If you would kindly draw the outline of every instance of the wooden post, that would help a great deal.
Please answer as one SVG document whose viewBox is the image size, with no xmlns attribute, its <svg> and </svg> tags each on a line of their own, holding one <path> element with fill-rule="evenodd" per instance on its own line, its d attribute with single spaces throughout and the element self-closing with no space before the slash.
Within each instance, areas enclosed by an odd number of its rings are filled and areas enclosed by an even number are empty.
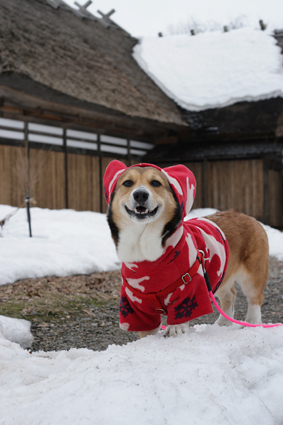
<svg viewBox="0 0 283 425">
<path fill-rule="evenodd" d="M 90 0 L 88 1 L 83 5 L 78 4 L 80 3 L 74 2 L 74 3 L 77 7 L 78 5 L 79 10 L 85 12 L 88 6 L 92 4 L 92 1 Z"/>
<path fill-rule="evenodd" d="M 26 120 L 24 123 L 24 140 L 26 151 L 27 164 L 27 168 L 26 172 L 27 172 L 26 186 L 25 191 L 26 191 L 25 196 L 25 200 L 27 213 L 27 217 L 29 228 L 29 236 L 32 237 L 31 223 L 30 206 L 30 159 L 29 150 L 28 129 L 28 123 Z"/>
<path fill-rule="evenodd" d="M 281 165 L 281 226 L 283 230 L 283 152 L 282 150 Z"/>
<path fill-rule="evenodd" d="M 131 140 L 127 139 L 127 149 L 128 151 L 127 155 L 128 155 L 129 166 L 131 166 L 131 160 L 130 145 L 130 141 Z"/>
<path fill-rule="evenodd" d="M 264 194 L 264 198 L 263 215 L 265 225 L 270 223 L 270 213 L 269 208 L 270 210 L 269 197 L 269 161 L 266 157 L 263 161 L 263 174 Z"/>
<path fill-rule="evenodd" d="M 30 206 L 30 196 L 26 196 L 25 199 L 26 204 L 27 216 L 29 228 L 29 236 L 32 237 L 31 223 Z"/>
<path fill-rule="evenodd" d="M 205 159 L 202 164 L 202 198 L 201 207 L 204 208 L 208 206 L 208 165 L 207 160 Z"/>
<path fill-rule="evenodd" d="M 113 15 L 115 13 L 115 9 L 112 9 L 111 11 L 106 14 L 105 14 L 99 10 L 96 11 L 101 15 L 103 19 L 109 20 L 111 15 Z"/>
<path fill-rule="evenodd" d="M 259 20 L 259 23 L 262 31 L 263 31 L 267 28 L 267 24 L 264 23 L 263 20 Z"/>
<path fill-rule="evenodd" d="M 103 189 L 103 185 L 102 166 L 102 158 L 100 146 L 101 146 L 100 135 L 99 133 L 97 136 L 97 146 L 99 158 L 99 187 L 100 207 L 100 211 L 102 214 L 103 210 L 103 195 L 104 197 Z"/>
<path fill-rule="evenodd" d="M 63 138 L 64 154 L 64 158 L 65 176 L 65 206 L 67 210 L 69 208 L 68 197 L 68 158 L 67 145 L 66 128 L 64 128 L 63 131 Z"/>
</svg>

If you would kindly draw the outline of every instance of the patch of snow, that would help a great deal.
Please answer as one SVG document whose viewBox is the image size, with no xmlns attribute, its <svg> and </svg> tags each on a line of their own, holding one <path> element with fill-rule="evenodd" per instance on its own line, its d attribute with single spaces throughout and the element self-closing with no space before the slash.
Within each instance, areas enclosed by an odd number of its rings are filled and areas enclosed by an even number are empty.
<svg viewBox="0 0 283 425">
<path fill-rule="evenodd" d="M 26 210 L 22 208 L 4 225 L 0 239 L 0 285 L 11 283 L 24 278 L 31 278 L 55 275 L 64 276 L 75 274 L 87 274 L 118 269 L 120 265 L 110 233 L 109 227 L 106 221 L 106 215 L 93 212 L 79 212 L 72 210 L 54 210 L 35 208 L 31 208 L 33 238 L 29 238 Z M 0 204 L 0 215 L 1 219 L 16 208 Z"/>
<path fill-rule="evenodd" d="M 150 424 L 159 425 L 167 424 L 178 425 L 182 423 L 199 425 L 216 423 L 220 425 L 235 424 L 280 425 L 283 421 L 283 328 L 259 329 L 220 328 L 216 325 L 203 325 L 192 328 L 189 334 L 174 338 L 162 338 L 159 334 L 120 347 L 113 345 L 103 352 L 95 352 L 85 349 L 73 349 L 69 351 L 28 353 L 15 344 L 0 338 L 0 423 L 7 425 L 65 425 L 74 424 L 87 425 L 91 424 L 110 425 Z"/>
<path fill-rule="evenodd" d="M 29 321 L 22 319 L 16 319 L 0 315 L 0 336 L 12 342 L 18 343 L 21 347 L 26 348 L 31 345 L 33 341 L 33 337 L 31 331 L 31 324 Z"/>
<path fill-rule="evenodd" d="M 275 97 L 283 95 L 283 64 L 280 46 L 276 46 L 277 42 L 268 31 L 257 30 L 250 28 L 242 28 L 225 33 L 217 31 L 199 34 L 195 36 L 185 35 L 178 35 L 163 37 L 144 37 L 134 49 L 133 56 L 139 65 L 169 97 L 185 109 L 194 111 L 227 106 L 240 101 L 253 101 Z"/>
<path fill-rule="evenodd" d="M 275 229 L 270 226 L 262 224 L 267 234 L 269 243 L 269 254 L 272 256 L 276 257 L 279 261 L 283 261 L 283 234 L 281 230 Z"/>
</svg>

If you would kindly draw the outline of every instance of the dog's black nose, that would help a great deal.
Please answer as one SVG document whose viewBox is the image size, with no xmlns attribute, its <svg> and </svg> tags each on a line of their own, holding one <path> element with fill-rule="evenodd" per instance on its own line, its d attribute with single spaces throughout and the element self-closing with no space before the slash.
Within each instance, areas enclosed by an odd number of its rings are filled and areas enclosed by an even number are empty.
<svg viewBox="0 0 283 425">
<path fill-rule="evenodd" d="M 136 190 L 133 195 L 134 198 L 137 203 L 142 204 L 146 202 L 149 196 L 149 193 L 147 191 L 143 190 Z"/>
</svg>

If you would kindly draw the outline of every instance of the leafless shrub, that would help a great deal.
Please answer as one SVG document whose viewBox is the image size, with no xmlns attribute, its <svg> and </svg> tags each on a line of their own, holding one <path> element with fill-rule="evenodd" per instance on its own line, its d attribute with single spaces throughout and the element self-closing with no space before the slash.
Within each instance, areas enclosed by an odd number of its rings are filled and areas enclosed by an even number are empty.
<svg viewBox="0 0 283 425">
<path fill-rule="evenodd" d="M 26 145 L 24 149 L 19 149 L 18 161 L 16 163 L 16 171 L 23 198 L 28 197 L 26 196 L 32 197 L 34 190 L 35 186 L 39 179 L 39 174 L 41 170 L 46 159 L 47 153 L 48 151 L 41 149 L 38 156 L 36 163 L 30 161 L 27 154 L 27 150 Z"/>
<path fill-rule="evenodd" d="M 239 15 L 239 16 L 235 18 L 228 23 L 228 28 L 231 29 L 237 29 L 242 28 L 247 26 L 247 19 L 246 15 Z"/>
<path fill-rule="evenodd" d="M 247 26 L 247 19 L 245 15 L 240 15 L 235 18 L 228 23 L 221 23 L 214 21 L 210 21 L 204 22 L 198 21 L 193 18 L 189 18 L 187 21 L 183 22 L 182 21 L 175 25 L 172 24 L 168 26 L 167 31 L 167 35 L 190 34 L 192 34 L 192 30 L 196 34 L 208 32 L 213 31 L 222 31 L 225 25 L 229 30 L 241 28 Z"/>
<path fill-rule="evenodd" d="M 36 200 L 32 197 L 34 190 L 35 186 L 39 179 L 39 173 L 43 166 L 47 156 L 47 152 L 42 149 L 38 152 L 37 161 L 31 162 L 28 157 L 27 145 L 26 143 L 24 147 L 20 146 L 18 147 L 16 163 L 10 164 L 11 168 L 15 167 L 16 175 L 17 175 L 18 187 L 14 186 L 14 191 L 17 191 L 23 199 L 23 203 L 10 213 L 4 217 L 0 219 L 0 238 L 2 235 L 2 230 L 4 226 L 7 222 L 18 210 L 26 205 L 26 201 L 28 200 L 28 207 L 27 211 L 29 224 L 30 227 L 30 223 L 29 206 L 36 205 Z M 30 237 L 31 235 L 31 226 L 30 228 Z"/>
</svg>

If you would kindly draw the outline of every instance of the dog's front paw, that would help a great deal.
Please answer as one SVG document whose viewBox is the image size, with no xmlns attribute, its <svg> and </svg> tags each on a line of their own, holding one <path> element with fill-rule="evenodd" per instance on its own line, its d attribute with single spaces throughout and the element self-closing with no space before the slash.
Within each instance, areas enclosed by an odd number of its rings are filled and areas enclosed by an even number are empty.
<svg viewBox="0 0 283 425">
<path fill-rule="evenodd" d="M 185 324 L 173 325 L 168 325 L 164 331 L 163 332 L 163 336 L 166 337 L 173 337 L 184 334 L 189 332 L 189 323 L 183 323 Z"/>
</svg>

